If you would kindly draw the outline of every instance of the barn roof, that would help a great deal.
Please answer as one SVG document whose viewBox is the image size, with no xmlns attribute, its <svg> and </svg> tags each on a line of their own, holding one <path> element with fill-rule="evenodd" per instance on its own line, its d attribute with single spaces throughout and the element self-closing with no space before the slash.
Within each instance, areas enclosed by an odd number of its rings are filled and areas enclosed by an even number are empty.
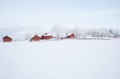
<svg viewBox="0 0 120 79">
<path fill-rule="evenodd" d="M 12 39 L 12 38 L 6 35 L 6 36 L 3 37 L 4 40 L 4 38 L 8 38 Z"/>
<path fill-rule="evenodd" d="M 35 35 L 31 38 L 38 37 L 39 37 L 41 36 Z"/>
<path fill-rule="evenodd" d="M 42 35 L 47 36 L 53 36 L 51 34 L 45 33 Z"/>
<path fill-rule="evenodd" d="M 65 35 L 69 36 L 75 33 L 68 33 Z"/>
</svg>

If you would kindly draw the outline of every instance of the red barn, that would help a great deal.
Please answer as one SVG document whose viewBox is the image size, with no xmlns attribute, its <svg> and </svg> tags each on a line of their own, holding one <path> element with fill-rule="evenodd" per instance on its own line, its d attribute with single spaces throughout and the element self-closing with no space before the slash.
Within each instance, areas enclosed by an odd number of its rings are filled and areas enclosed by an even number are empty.
<svg viewBox="0 0 120 79">
<path fill-rule="evenodd" d="M 4 36 L 6 37 L 3 37 L 3 42 L 11 42 L 12 40 L 13 39 L 8 36 Z"/>
<path fill-rule="evenodd" d="M 75 38 L 75 34 L 71 33 L 73 34 L 68 35 L 66 38 Z"/>
<path fill-rule="evenodd" d="M 32 37 L 31 40 L 32 41 L 38 41 L 42 38 L 37 35 L 36 35 Z"/>
<path fill-rule="evenodd" d="M 52 35 L 48 35 L 46 32 L 45 35 L 42 35 L 42 39 L 46 39 L 45 40 L 53 38 L 52 37 Z"/>
</svg>

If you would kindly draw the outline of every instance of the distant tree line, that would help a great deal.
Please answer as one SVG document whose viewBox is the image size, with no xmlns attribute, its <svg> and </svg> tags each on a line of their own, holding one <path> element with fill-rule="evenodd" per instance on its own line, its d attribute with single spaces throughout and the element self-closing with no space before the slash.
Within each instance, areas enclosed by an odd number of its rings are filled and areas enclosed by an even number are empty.
<svg viewBox="0 0 120 79">
<path fill-rule="evenodd" d="M 56 25 L 52 27 L 49 32 L 39 33 L 41 32 L 27 33 L 26 32 L 25 39 L 27 40 L 31 38 L 32 36 L 46 33 L 51 34 L 55 39 L 59 39 L 64 38 L 69 34 L 73 34 L 71 33 L 75 34 L 75 38 L 77 39 L 82 38 L 120 38 L 120 29 L 113 29 L 109 28 L 111 29 L 107 28 L 83 28 L 77 27 L 69 28 L 63 25 Z"/>
<path fill-rule="evenodd" d="M 57 38 L 64 37 L 64 35 L 71 33 L 74 33 L 77 39 L 78 38 L 85 38 L 90 37 L 90 38 L 94 37 L 99 38 L 107 37 L 112 38 L 120 38 L 120 30 L 116 29 L 101 28 L 96 28 L 92 29 L 94 28 L 89 29 L 85 29 L 77 27 L 69 28 L 66 27 L 61 25 L 58 25 L 54 26 L 51 30 L 52 33 L 56 35 Z"/>
</svg>

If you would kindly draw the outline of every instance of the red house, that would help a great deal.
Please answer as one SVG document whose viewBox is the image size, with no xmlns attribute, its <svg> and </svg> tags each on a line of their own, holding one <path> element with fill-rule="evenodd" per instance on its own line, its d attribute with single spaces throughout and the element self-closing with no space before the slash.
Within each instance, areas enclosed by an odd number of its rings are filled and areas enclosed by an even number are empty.
<svg viewBox="0 0 120 79">
<path fill-rule="evenodd" d="M 12 38 L 11 38 L 8 36 L 4 36 L 3 38 L 3 42 L 12 42 Z"/>
<path fill-rule="evenodd" d="M 43 36 L 42 34 L 42 39 L 46 39 L 45 40 L 53 38 L 52 37 L 52 35 L 48 35 L 46 32 Z"/>
<path fill-rule="evenodd" d="M 36 35 L 32 37 L 31 40 L 32 41 L 38 41 L 42 38 L 37 35 Z"/>
<path fill-rule="evenodd" d="M 66 38 L 75 38 L 75 34 L 71 33 L 73 34 L 68 35 Z"/>
</svg>

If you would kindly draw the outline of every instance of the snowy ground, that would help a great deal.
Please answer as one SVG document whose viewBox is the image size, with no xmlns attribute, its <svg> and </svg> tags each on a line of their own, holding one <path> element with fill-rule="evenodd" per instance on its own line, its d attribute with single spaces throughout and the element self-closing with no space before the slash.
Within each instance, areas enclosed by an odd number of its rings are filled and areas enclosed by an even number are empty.
<svg viewBox="0 0 120 79">
<path fill-rule="evenodd" d="M 0 42 L 0 79 L 120 79 L 120 40 L 63 40 L 59 41 L 54 41 L 34 42 L 26 42 L 28 41 L 22 42 L 18 42 L 6 43 Z"/>
</svg>

